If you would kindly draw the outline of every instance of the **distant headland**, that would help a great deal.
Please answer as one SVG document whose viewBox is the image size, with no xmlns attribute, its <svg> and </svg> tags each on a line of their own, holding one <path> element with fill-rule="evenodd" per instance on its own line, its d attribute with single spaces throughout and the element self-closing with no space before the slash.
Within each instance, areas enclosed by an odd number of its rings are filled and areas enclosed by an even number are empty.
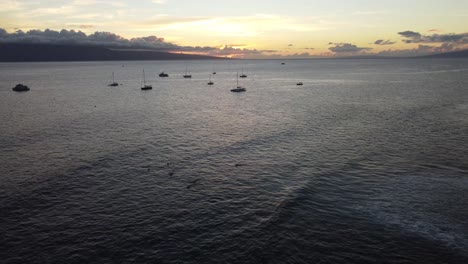
<svg viewBox="0 0 468 264">
<path fill-rule="evenodd" d="M 142 60 L 196 60 L 219 59 L 227 59 L 218 57 L 190 54 L 172 53 L 149 49 L 126 49 L 89 45 L 55 44 L 16 43 L 0 43 L 0 62 L 38 62 L 61 61 L 109 61 Z"/>
</svg>

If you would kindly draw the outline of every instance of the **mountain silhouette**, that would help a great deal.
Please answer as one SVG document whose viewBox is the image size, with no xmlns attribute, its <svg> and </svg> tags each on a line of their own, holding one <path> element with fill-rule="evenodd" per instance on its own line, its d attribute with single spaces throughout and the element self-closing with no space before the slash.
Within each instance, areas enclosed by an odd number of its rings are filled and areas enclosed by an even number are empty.
<svg viewBox="0 0 468 264">
<path fill-rule="evenodd" d="M 131 60 L 181 60 L 224 59 L 217 57 L 198 55 L 173 53 L 147 49 L 123 49 L 94 46 L 62 44 L 6 43 L 0 43 L 0 62 L 18 62 L 63 61 L 108 61 Z"/>
</svg>

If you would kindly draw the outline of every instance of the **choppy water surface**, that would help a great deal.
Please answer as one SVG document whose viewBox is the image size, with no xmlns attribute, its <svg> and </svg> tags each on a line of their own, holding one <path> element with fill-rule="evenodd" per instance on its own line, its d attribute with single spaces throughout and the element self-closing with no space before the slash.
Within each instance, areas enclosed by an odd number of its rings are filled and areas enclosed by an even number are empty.
<svg viewBox="0 0 468 264">
<path fill-rule="evenodd" d="M 282 66 L 279 61 L 178 61 L 0 64 L 0 259 L 5 263 L 464 263 L 468 261 L 468 60 L 441 60 L 344 60 L 288 61 Z M 228 91 L 236 85 L 236 71 L 247 73 L 248 78 L 240 80 L 247 92 L 239 95 Z M 32 91 L 16 94 L 10 88 L 20 82 L 30 85 Z M 140 91 L 142 68 L 154 90 Z M 121 86 L 108 88 L 112 71 Z M 186 66 L 193 79 L 181 78 Z M 205 85 L 212 70 L 214 86 Z M 169 73 L 169 78 L 156 77 L 161 70 Z"/>
</svg>

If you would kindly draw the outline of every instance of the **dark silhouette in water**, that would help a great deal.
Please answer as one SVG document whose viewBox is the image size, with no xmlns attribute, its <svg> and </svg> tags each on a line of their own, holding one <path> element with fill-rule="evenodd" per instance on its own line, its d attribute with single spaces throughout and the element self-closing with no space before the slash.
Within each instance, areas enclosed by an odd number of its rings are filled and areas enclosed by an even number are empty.
<svg viewBox="0 0 468 264">
<path fill-rule="evenodd" d="M 240 76 L 238 77 L 242 78 L 246 78 L 247 77 L 246 73 L 245 75 L 242 68 L 242 72 Z"/>
<path fill-rule="evenodd" d="M 114 76 L 114 72 L 112 72 L 112 83 L 111 83 L 107 86 L 113 86 L 114 87 L 119 85 L 119 84 L 115 82 Z"/>
<path fill-rule="evenodd" d="M 151 87 L 153 86 L 149 85 L 146 84 L 145 73 L 143 69 L 143 87 L 141 87 L 141 90 L 150 90 L 153 88 Z"/>
<path fill-rule="evenodd" d="M 31 89 L 27 86 L 22 84 L 17 84 L 16 86 L 12 88 L 12 90 L 18 92 L 28 91 Z"/>
<path fill-rule="evenodd" d="M 231 89 L 230 91 L 233 92 L 237 92 L 235 93 L 241 92 L 245 92 L 246 90 L 246 88 L 239 86 L 238 78 L 239 78 L 239 77 L 238 72 L 236 76 L 238 77 L 236 78 L 237 83 L 236 88 Z"/>
<path fill-rule="evenodd" d="M 183 78 L 192 78 L 192 75 L 190 74 L 188 74 L 188 67 L 186 67 L 185 71 L 185 75 L 184 73 Z"/>
<path fill-rule="evenodd" d="M 209 76 L 209 82 L 206 84 L 211 85 L 213 85 L 215 83 L 211 81 L 211 73 Z"/>
<path fill-rule="evenodd" d="M 199 55 L 183 54 L 170 53 L 153 50 L 135 50 L 111 48 L 96 46 L 77 45 L 67 44 L 11 43 L 0 43 L 0 61 L 5 62 L 18 62 L 51 61 L 106 61 L 139 60 L 177 60 L 222 59 L 227 59 L 223 58 Z"/>
</svg>

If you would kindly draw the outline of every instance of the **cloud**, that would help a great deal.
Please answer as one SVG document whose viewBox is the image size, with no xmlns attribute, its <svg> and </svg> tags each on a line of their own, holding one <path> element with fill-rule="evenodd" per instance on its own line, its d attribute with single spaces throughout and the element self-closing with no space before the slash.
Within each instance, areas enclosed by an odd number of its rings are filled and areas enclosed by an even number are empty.
<svg viewBox="0 0 468 264">
<path fill-rule="evenodd" d="M 126 7 L 127 5 L 125 2 L 112 0 L 76 0 L 72 2 L 71 1 L 71 5 L 76 6 L 87 6 L 106 5 L 116 7 Z"/>
<path fill-rule="evenodd" d="M 165 42 L 163 38 L 152 36 L 138 38 L 126 39 L 116 34 L 109 32 L 97 32 L 87 35 L 81 31 L 69 30 L 63 29 L 58 31 L 47 29 L 43 31 L 39 30 L 31 30 L 26 32 L 19 30 L 13 33 L 7 33 L 4 29 L 0 29 L 0 42 L 19 43 L 37 43 L 60 44 L 93 45 L 112 47 L 141 48 L 168 49 L 177 49 L 181 47 L 172 43 Z M 81 27 L 88 28 L 93 25 L 78 25 Z"/>
<path fill-rule="evenodd" d="M 74 28 L 87 29 L 94 28 L 95 26 L 96 25 L 86 24 L 68 24 L 67 26 Z"/>
<path fill-rule="evenodd" d="M 47 29 L 43 31 L 39 30 L 31 30 L 26 32 L 19 30 L 13 33 L 9 33 L 4 29 L 0 28 L 0 43 L 29 43 L 60 44 L 87 45 L 101 46 L 111 48 L 140 49 L 151 49 L 169 52 L 200 54 L 214 56 L 218 56 L 237 57 L 241 58 L 248 57 L 256 57 L 277 52 L 276 50 L 262 50 L 243 48 L 238 48 L 248 46 L 247 44 L 231 44 L 220 47 L 200 46 L 183 46 L 168 42 L 163 38 L 155 36 L 150 36 L 127 39 L 119 35 L 109 32 L 95 32 L 88 35 L 80 31 L 62 29 L 58 31 Z"/>
<path fill-rule="evenodd" d="M 256 36 L 266 34 L 281 34 L 277 32 L 310 32 L 329 29 L 332 25 L 328 22 L 320 18 L 309 17 L 303 20 L 292 17 L 288 17 L 276 15 L 262 14 L 256 14 L 244 16 L 187 16 L 157 15 L 136 23 L 152 31 L 161 31 L 176 32 L 181 31 L 199 32 L 201 28 L 205 30 L 201 34 L 208 32 L 211 37 L 223 37 L 228 36 L 237 37 Z"/>
<path fill-rule="evenodd" d="M 395 50 L 390 49 L 379 52 L 378 55 L 387 56 L 399 56 L 403 57 L 414 56 L 419 56 L 440 53 L 448 52 L 466 49 L 468 48 L 468 33 L 459 33 L 439 34 L 435 33 L 430 35 L 424 35 L 418 32 L 408 30 L 397 33 L 403 37 L 403 42 L 406 43 L 420 44 L 414 48 Z M 440 29 L 432 29 L 428 32 L 440 32 Z"/>
<path fill-rule="evenodd" d="M 178 17 L 166 15 L 157 15 L 151 18 L 151 19 L 140 22 L 139 24 L 145 25 L 149 25 L 154 26 L 152 25 L 165 26 L 175 26 L 173 25 L 180 26 L 184 26 L 188 24 L 197 23 L 206 23 L 206 21 L 210 21 L 213 19 L 209 17 L 200 16 L 188 17 Z"/>
<path fill-rule="evenodd" d="M 277 52 L 277 50 L 265 50 L 249 49 L 245 48 L 241 49 L 231 47 L 227 45 L 226 44 L 223 48 L 217 49 L 210 49 L 206 51 L 208 55 L 213 56 L 222 56 L 220 57 L 226 56 L 234 58 L 257 57 L 262 55 L 265 54 Z"/>
<path fill-rule="evenodd" d="M 380 39 L 378 40 L 377 40 L 372 44 L 379 45 L 390 45 L 395 44 L 395 42 L 390 40 L 386 40 Z"/>
<path fill-rule="evenodd" d="M 372 50 L 372 48 L 364 47 L 359 47 L 353 44 L 349 43 L 335 43 L 329 42 L 329 45 L 334 45 L 334 46 L 329 48 L 329 50 L 335 53 L 358 53 L 362 51 L 365 51 Z"/>
<path fill-rule="evenodd" d="M 73 5 L 67 5 L 58 7 L 38 8 L 28 12 L 27 15 L 32 18 L 39 17 L 68 16 L 77 12 L 77 6 Z"/>
<path fill-rule="evenodd" d="M 269 58 L 275 55 L 269 55 L 278 52 L 277 50 L 262 50 L 242 48 L 235 48 L 228 45 L 223 45 L 225 46 L 219 48 L 217 47 L 191 47 L 185 46 L 187 47 L 181 47 L 177 52 L 181 53 L 185 53 L 200 54 L 204 55 L 220 57 L 239 58 Z"/>
<path fill-rule="evenodd" d="M 421 34 L 417 32 L 411 31 L 401 31 L 403 32 L 398 32 L 398 34 L 406 38 L 408 38 L 419 39 L 421 36 Z"/>
<path fill-rule="evenodd" d="M 22 10 L 24 7 L 26 5 L 17 1 L 6 0 L 2 0 L 0 3 L 0 9 L 2 12 L 6 12 L 17 11 Z"/>
<path fill-rule="evenodd" d="M 402 31 L 397 33 L 406 39 L 403 40 L 403 42 L 408 43 L 419 42 L 419 41 L 421 38 L 421 34 L 417 32 L 411 31 Z"/>
<path fill-rule="evenodd" d="M 238 47 L 245 47 L 249 45 L 247 44 L 242 44 L 237 43 L 233 44 L 226 44 L 221 46 L 220 48 L 225 47 L 223 46 L 234 47 L 240 48 Z"/>
<path fill-rule="evenodd" d="M 468 44 L 468 33 L 461 33 L 457 34 L 453 33 L 445 34 L 441 34 L 423 35 L 417 32 L 411 31 L 398 32 L 399 36 L 400 35 L 404 38 L 402 42 L 409 43 L 445 43 Z"/>
<path fill-rule="evenodd" d="M 431 43 L 436 43 L 451 42 L 464 43 L 468 43 L 468 33 L 456 34 L 451 33 L 453 34 L 436 34 L 429 36 L 423 36 L 422 41 L 420 42 Z"/>
<path fill-rule="evenodd" d="M 395 50 L 391 50 L 391 49 L 379 52 L 377 55 L 392 57 L 407 57 L 427 55 L 432 54 L 439 53 L 448 52 L 456 50 L 455 46 L 451 44 L 444 43 L 439 46 L 435 46 L 420 44 L 416 47 L 411 49 Z"/>
</svg>

